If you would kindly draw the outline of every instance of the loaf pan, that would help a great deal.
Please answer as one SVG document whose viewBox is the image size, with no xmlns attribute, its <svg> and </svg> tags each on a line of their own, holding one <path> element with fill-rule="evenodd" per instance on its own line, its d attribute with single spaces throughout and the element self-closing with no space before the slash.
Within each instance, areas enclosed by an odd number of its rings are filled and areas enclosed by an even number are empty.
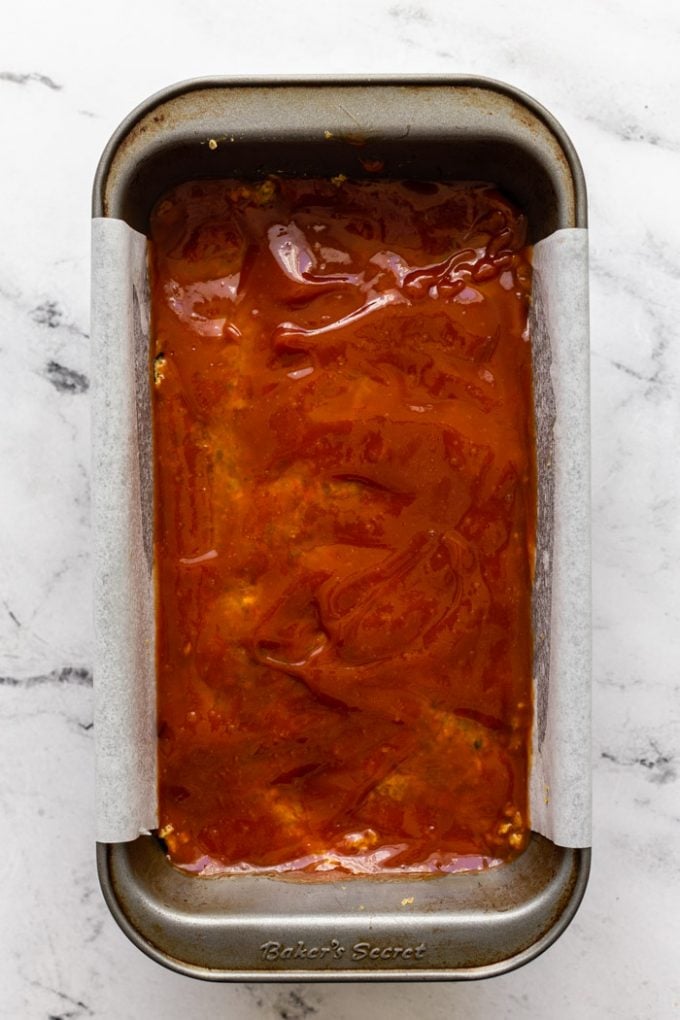
<svg viewBox="0 0 680 1020">
<path fill-rule="evenodd" d="M 492 181 L 528 215 L 530 244 L 562 229 L 586 226 L 585 184 L 576 153 L 562 129 L 541 106 L 503 83 L 470 77 L 414 79 L 272 80 L 202 79 L 174 86 L 142 103 L 118 128 L 103 153 L 95 178 L 93 216 L 119 219 L 147 235 L 151 210 L 161 194 L 182 181 L 203 178 L 249 178 L 267 175 L 367 177 L 367 168 L 392 178 Z M 169 864 L 160 841 L 151 833 L 129 842 L 98 843 L 98 871 L 105 899 L 125 934 L 150 957 L 184 974 L 215 980 L 329 980 L 470 979 L 500 974 L 537 956 L 564 931 L 581 901 L 587 880 L 591 850 L 561 847 L 533 832 L 527 850 L 513 862 L 483 871 L 425 878 L 336 878 L 330 881 L 243 875 L 206 879 L 189 876 Z"/>
</svg>

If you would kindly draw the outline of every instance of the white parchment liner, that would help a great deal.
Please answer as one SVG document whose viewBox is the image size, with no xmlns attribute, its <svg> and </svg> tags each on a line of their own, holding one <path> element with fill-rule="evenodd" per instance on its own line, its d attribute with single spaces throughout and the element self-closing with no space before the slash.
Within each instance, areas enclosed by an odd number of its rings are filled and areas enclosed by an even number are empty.
<svg viewBox="0 0 680 1020">
<path fill-rule="evenodd" d="M 153 552 L 153 490 L 149 377 L 149 310 L 145 237 L 114 218 L 93 219 L 92 293 L 93 397 L 93 506 L 95 601 L 95 718 L 97 789 L 97 840 L 104 842 L 128 841 L 157 826 L 157 796 Z M 537 555 L 533 607 L 534 645 L 534 720 L 529 795 L 532 828 L 562 846 L 585 847 L 591 842 L 590 671 L 590 527 L 589 368 L 587 230 L 573 228 L 558 231 L 535 245 L 531 320 L 539 489 Z"/>
</svg>

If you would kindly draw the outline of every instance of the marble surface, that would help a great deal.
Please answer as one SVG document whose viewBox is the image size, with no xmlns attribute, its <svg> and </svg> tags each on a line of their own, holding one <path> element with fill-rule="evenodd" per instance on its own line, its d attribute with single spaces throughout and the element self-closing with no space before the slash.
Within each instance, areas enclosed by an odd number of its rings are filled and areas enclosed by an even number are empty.
<svg viewBox="0 0 680 1020">
<path fill-rule="evenodd" d="M 25 0 L 4 19 L 0 47 L 0 594 L 0 782 L 2 857 L 0 889 L 0 1014 L 13 1020 L 152 1017 L 349 1018 L 369 1010 L 375 1020 L 448 1017 L 661 1018 L 680 1016 L 680 457 L 680 221 L 674 192 L 680 179 L 680 119 L 677 112 L 680 9 L 666 0 L 555 3 L 551 0 L 464 5 L 436 0 L 348 0 L 332 7 L 315 2 L 230 4 L 209 0 L 195 6 L 169 0 L 160 8 L 145 0 L 119 0 L 114 9 L 78 0 L 56 6 Z M 572 927 L 546 955 L 518 972 L 486 982 L 466 984 L 294 986 L 206 985 L 165 971 L 126 941 L 103 904 L 94 870 L 88 408 L 89 198 L 96 161 L 113 128 L 138 101 L 172 81 L 205 74 L 354 73 L 479 73 L 507 80 L 537 97 L 562 120 L 582 156 L 590 192 L 592 284 L 595 851 L 589 893 Z"/>
</svg>

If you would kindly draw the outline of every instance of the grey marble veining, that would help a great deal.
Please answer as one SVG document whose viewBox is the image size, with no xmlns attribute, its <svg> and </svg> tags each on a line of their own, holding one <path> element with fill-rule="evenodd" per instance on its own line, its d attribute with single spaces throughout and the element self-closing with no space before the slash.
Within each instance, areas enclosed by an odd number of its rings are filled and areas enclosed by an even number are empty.
<svg viewBox="0 0 680 1020">
<path fill-rule="evenodd" d="M 0 943 L 3 973 L 0 1015 L 12 1020 L 212 1016 L 345 1020 L 365 1012 L 379 1020 L 456 1017 L 669 1018 L 680 1015 L 680 518 L 680 222 L 676 192 L 680 178 L 679 67 L 680 9 L 666 0 L 557 3 L 553 0 L 488 5 L 348 0 L 338 8 L 302 0 L 293 7 L 270 2 L 235 8 L 210 0 L 198 5 L 121 0 L 115 11 L 79 0 L 64 6 L 27 1 L 14 7 L 0 37 L 0 182 L 0 806 L 3 836 Z M 593 449 L 595 851 L 590 889 L 575 922 L 554 947 L 529 967 L 491 982 L 470 985 L 212 986 L 176 976 L 145 958 L 119 933 L 101 898 L 94 869 L 89 534 L 89 198 L 96 161 L 113 128 L 138 101 L 174 80 L 215 73 L 306 73 L 478 73 L 507 80 L 545 103 L 569 131 L 582 157 L 590 192 Z"/>
</svg>

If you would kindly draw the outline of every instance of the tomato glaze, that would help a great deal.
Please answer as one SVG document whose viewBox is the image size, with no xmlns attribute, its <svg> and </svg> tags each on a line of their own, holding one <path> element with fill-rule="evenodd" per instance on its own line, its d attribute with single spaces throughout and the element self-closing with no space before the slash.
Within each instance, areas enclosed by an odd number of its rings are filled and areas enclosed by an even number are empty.
<svg viewBox="0 0 680 1020">
<path fill-rule="evenodd" d="M 526 333 L 531 271 L 524 216 L 488 184 L 344 180 L 209 181 L 183 184 L 159 201 L 152 218 L 150 253 L 152 291 L 160 834 L 174 863 L 193 871 L 437 872 L 487 866 L 517 855 L 528 839 L 527 772 L 531 709 L 531 585 L 534 545 L 535 492 L 530 343 Z"/>
</svg>

